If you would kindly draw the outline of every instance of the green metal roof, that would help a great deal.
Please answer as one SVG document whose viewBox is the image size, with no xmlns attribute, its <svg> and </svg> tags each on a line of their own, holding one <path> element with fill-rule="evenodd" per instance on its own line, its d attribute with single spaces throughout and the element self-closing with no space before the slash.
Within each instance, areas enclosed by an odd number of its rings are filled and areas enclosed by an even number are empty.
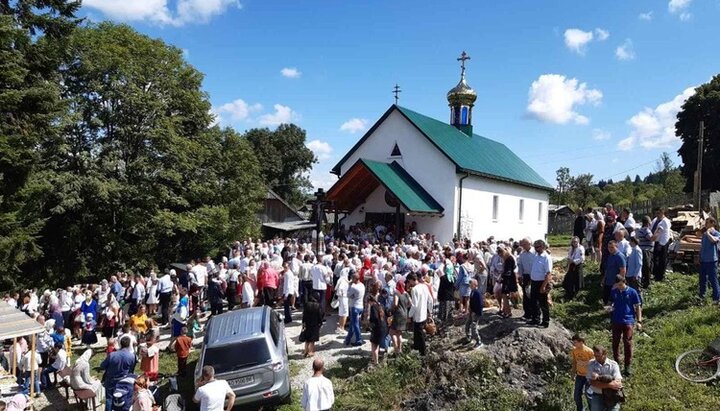
<svg viewBox="0 0 720 411">
<path fill-rule="evenodd" d="M 505 145 L 490 139 L 474 134 L 470 137 L 453 126 L 402 107 L 397 106 L 398 110 L 424 134 L 463 171 L 488 177 L 543 189 L 552 190 L 553 186 L 548 183 L 536 172 Z"/>
<path fill-rule="evenodd" d="M 445 123 L 400 106 L 393 105 L 381 118 L 340 161 L 332 171 L 339 174 L 341 164 L 345 162 L 350 156 L 374 131 L 390 114 L 393 110 L 397 110 L 406 118 L 442 152 L 455 164 L 459 172 L 466 172 L 497 180 L 505 181 L 550 191 L 554 188 L 528 165 L 503 144 L 475 134 L 471 137 L 454 127 Z"/>
<path fill-rule="evenodd" d="M 409 212 L 424 213 L 443 213 L 443 207 L 414 179 L 397 162 L 387 163 L 364 159 L 360 160 L 371 173 L 379 180 L 382 185 L 396 196 L 400 202 Z"/>
</svg>

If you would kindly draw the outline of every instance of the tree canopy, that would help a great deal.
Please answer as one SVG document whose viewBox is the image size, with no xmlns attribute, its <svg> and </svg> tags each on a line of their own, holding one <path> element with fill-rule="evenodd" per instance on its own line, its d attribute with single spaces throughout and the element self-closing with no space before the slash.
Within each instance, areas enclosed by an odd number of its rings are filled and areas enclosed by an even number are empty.
<svg viewBox="0 0 720 411">
<path fill-rule="evenodd" d="M 683 163 L 681 170 L 685 185 L 685 190 L 689 192 L 693 191 L 694 185 L 694 176 L 697 169 L 698 141 L 700 121 L 705 121 L 702 180 L 702 190 L 720 190 L 720 169 L 716 165 L 720 163 L 720 75 L 716 75 L 708 82 L 696 88 L 694 94 L 686 100 L 677 116 L 677 121 L 675 125 L 675 134 L 682 140 L 682 144 L 678 151 Z"/>
</svg>

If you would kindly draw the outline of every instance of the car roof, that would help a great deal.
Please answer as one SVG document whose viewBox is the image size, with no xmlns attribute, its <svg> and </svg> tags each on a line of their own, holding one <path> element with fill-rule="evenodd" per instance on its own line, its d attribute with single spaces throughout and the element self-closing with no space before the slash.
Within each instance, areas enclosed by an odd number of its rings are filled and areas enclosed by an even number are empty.
<svg viewBox="0 0 720 411">
<path fill-rule="evenodd" d="M 266 306 L 254 307 L 231 311 L 221 314 L 213 316 L 209 322 L 204 344 L 209 347 L 218 346 L 263 336 L 267 328 L 265 324 L 269 321 L 270 308 Z"/>
</svg>

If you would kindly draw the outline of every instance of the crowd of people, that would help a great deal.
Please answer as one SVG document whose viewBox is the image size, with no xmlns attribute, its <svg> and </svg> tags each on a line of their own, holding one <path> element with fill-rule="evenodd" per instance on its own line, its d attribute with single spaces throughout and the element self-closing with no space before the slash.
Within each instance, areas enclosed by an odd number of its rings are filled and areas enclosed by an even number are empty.
<svg viewBox="0 0 720 411">
<path fill-rule="evenodd" d="M 442 244 L 429 234 L 417 234 L 415 226 L 408 226 L 399 240 L 388 239 L 385 228 L 352 227 L 337 238 L 327 237 L 318 246 L 293 239 L 262 241 L 238 241 L 231 246 L 227 256 L 207 257 L 165 269 L 160 276 L 151 268 L 145 273 L 118 273 L 101 282 L 42 292 L 31 290 L 6 295 L 4 300 L 37 320 L 47 330 L 38 336 L 37 364 L 31 364 L 27 339 L 20 338 L 10 351 L 18 382 L 27 394 L 30 368 L 41 373 L 36 393 L 53 387 L 51 376 L 69 367 L 72 389 L 93 391 L 111 409 L 111 394 L 121 379 L 134 373 L 138 362 L 144 378 L 135 395 L 138 410 L 148 410 L 147 386 L 158 378 L 158 331 L 169 328 L 171 338 L 168 350 L 176 353 L 178 375 L 185 375 L 193 337 L 201 331 L 200 318 L 263 304 L 284 309 L 285 323 L 293 322 L 293 313 L 302 309 L 300 339 L 305 343 L 304 356 L 314 357 L 322 326 L 337 311 L 335 330 L 349 347 L 366 344 L 362 331 L 369 331 L 371 363 L 378 364 L 383 356 L 404 353 L 403 333 L 412 332 L 412 348 L 425 356 L 427 334 L 443 334 L 458 321 L 464 323 L 465 342 L 474 348 L 484 347 L 479 332 L 488 295 L 493 297 L 498 307 L 497 315 L 506 318 L 522 316 L 529 326 L 550 327 L 550 291 L 554 284 L 553 263 L 543 239 L 456 241 Z M 600 406 L 603 392 L 622 390 L 622 378 L 632 375 L 632 332 L 642 324 L 642 289 L 664 278 L 670 225 L 661 209 L 654 220 L 645 217 L 638 227 L 628 209 L 618 215 L 610 204 L 604 210 L 578 214 L 568 254 L 563 286 L 567 298 L 573 298 L 584 287 L 583 268 L 587 258 L 600 261 L 604 302 L 611 312 L 613 360 L 607 359 L 604 347 L 586 348 L 580 335 L 571 354 L 576 382 L 575 399 L 579 410 L 583 410 L 583 397 L 587 397 L 592 411 L 617 408 Z M 704 296 L 706 277 L 713 288 L 713 301 L 718 301 L 716 265 L 719 234 L 711 217 L 703 238 L 700 294 Z M 320 379 L 304 387 L 303 402 L 307 409 L 320 409 L 311 404 L 332 405 L 332 385 Z M 90 377 L 88 363 L 100 334 L 107 341 L 106 356 L 101 366 L 105 373 L 102 383 Z M 72 341 L 88 348 L 71 365 Z M 313 363 L 315 377 L 322 376 L 322 361 Z M 203 378 L 214 379 L 214 370 L 203 370 Z M 221 398 L 208 398 L 213 404 L 224 403 L 225 392 Z M 621 341 L 623 345 L 623 370 L 619 367 Z M 612 374 L 610 382 L 601 379 Z"/>
</svg>

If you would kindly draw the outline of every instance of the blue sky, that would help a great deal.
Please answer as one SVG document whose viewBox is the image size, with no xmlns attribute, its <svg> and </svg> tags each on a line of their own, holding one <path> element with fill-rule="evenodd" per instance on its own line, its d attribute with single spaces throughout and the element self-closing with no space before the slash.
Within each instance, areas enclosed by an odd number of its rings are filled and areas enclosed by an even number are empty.
<svg viewBox="0 0 720 411">
<path fill-rule="evenodd" d="M 399 104 L 447 122 L 449 115 L 445 93 L 459 81 L 458 55 L 465 49 L 472 58 L 468 63 L 467 79 L 479 95 L 473 113 L 474 132 L 505 143 L 553 185 L 557 168 L 567 166 L 572 174 L 593 173 L 596 180 L 648 173 L 663 150 L 675 154 L 680 142 L 673 137 L 675 113 L 694 88 L 720 72 L 720 55 L 715 44 L 720 37 L 720 0 L 548 1 L 417 1 L 133 0 L 84 0 L 82 13 L 95 21 L 107 19 L 130 24 L 136 29 L 185 50 L 187 60 L 205 75 L 204 85 L 221 123 L 242 131 L 290 120 L 307 130 L 308 143 L 320 160 L 310 175 L 315 184 L 328 188 L 334 179 L 328 171 L 393 102 L 392 89 L 397 82 L 403 90 Z"/>
</svg>

